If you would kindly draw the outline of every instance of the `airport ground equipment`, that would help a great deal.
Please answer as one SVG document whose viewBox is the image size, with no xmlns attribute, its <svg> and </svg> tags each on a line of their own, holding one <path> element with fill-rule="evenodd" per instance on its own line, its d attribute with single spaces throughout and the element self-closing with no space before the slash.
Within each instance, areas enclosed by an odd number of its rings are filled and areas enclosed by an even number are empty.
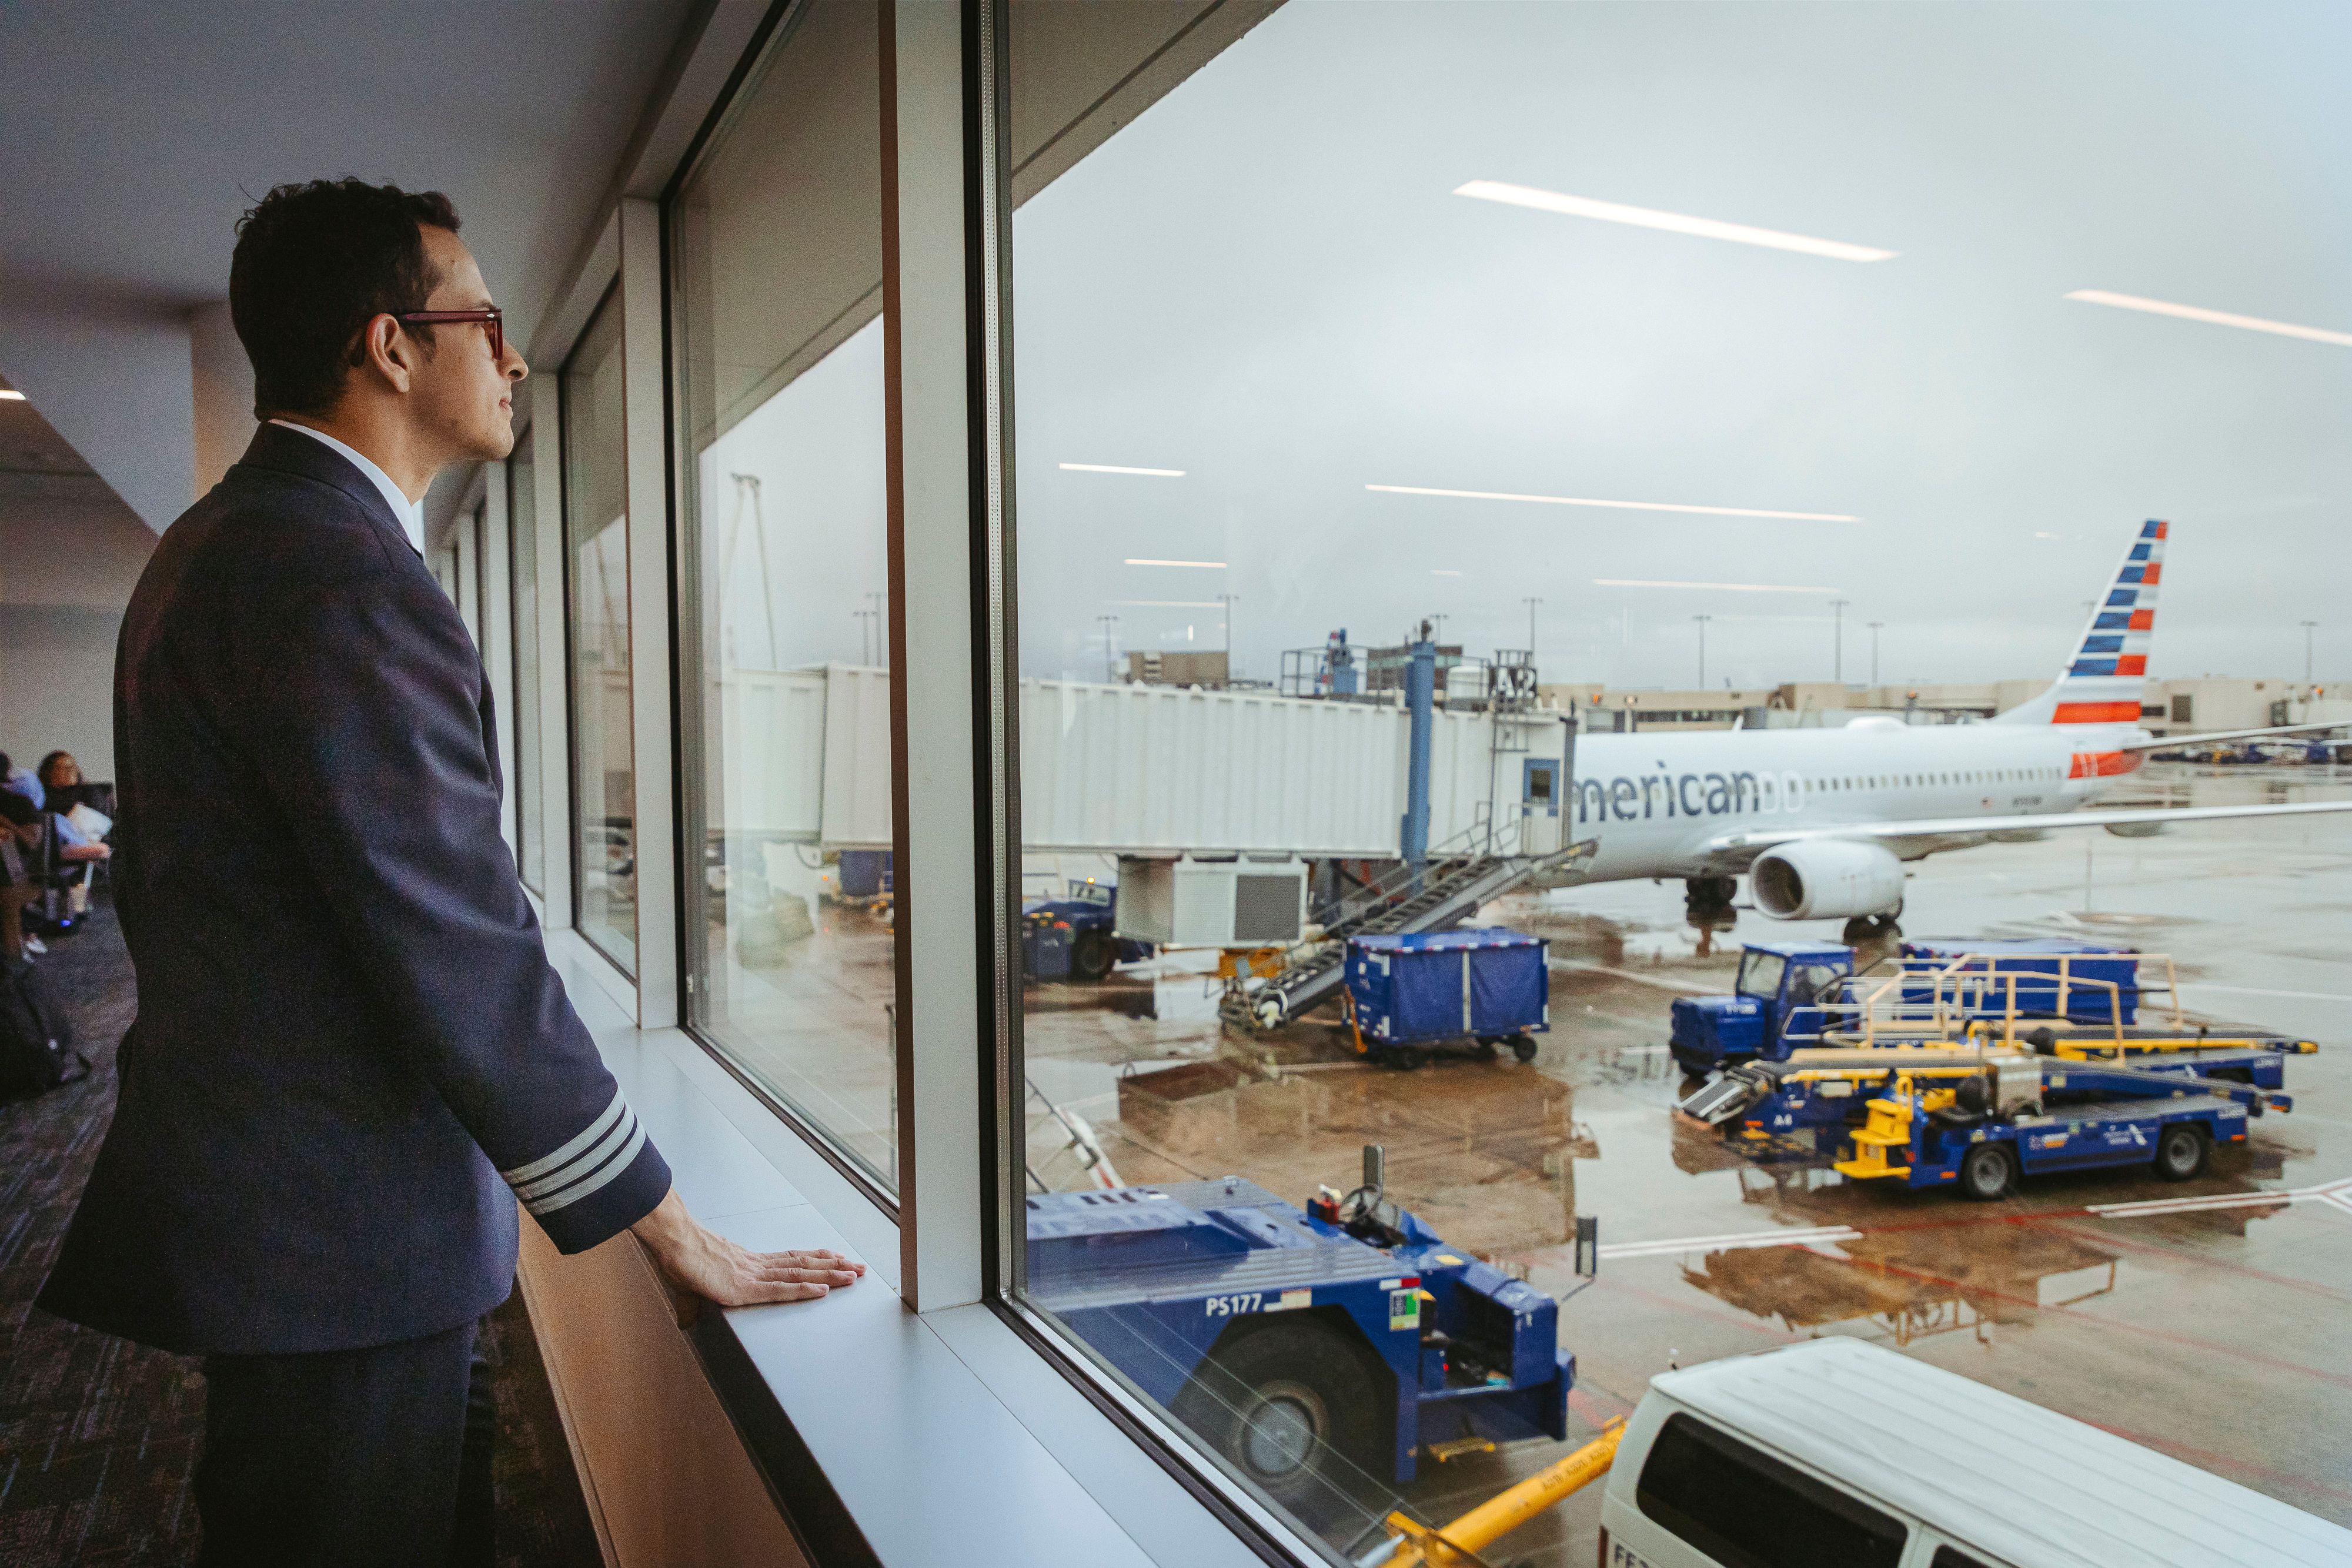
<svg viewBox="0 0 2352 1568">
<path fill-rule="evenodd" d="M 1521 1062 L 1532 1061 L 1538 1049 L 1533 1034 L 1549 1029 L 1548 942 L 1501 926 L 1412 935 L 1374 935 L 1351 937 L 1347 945 L 1345 1004 L 1354 1042 L 1360 1054 L 1404 1070 L 1419 1067 L 1427 1055 L 1451 1049 L 1489 1060 L 1507 1047 Z"/>
<path fill-rule="evenodd" d="M 2281 1088 L 2284 1057 L 2277 1051 L 2147 1055 L 2123 1062 L 2069 1060 L 2032 1053 L 1937 1046 L 1806 1051 L 1780 1062 L 1753 1061 L 1736 1068 L 1685 1100 L 1681 1112 L 1748 1139 L 1766 1141 L 1825 1128 L 1839 1144 L 1833 1168 L 1853 1179 L 1897 1178 L 1912 1188 L 1951 1185 L 1970 1199 L 1990 1200 L 2008 1191 L 2019 1176 L 2091 1166 L 2152 1163 L 2166 1179 L 2185 1179 L 2200 1170 L 2211 1145 L 2244 1142 L 2247 1116 L 2293 1108 Z"/>
<path fill-rule="evenodd" d="M 1063 898 L 1025 899 L 1022 910 L 1024 975 L 1028 979 L 1101 981 L 1118 963 L 1140 961 L 1154 956 L 1152 945 L 1122 937 L 1115 930 L 1115 886 L 1107 883 L 1072 879 Z"/>
<path fill-rule="evenodd" d="M 1785 1061 L 1806 1050 L 1950 1045 L 2028 1051 L 2080 1060 L 2118 1060 L 2144 1055 L 2216 1051 L 2309 1051 L 2315 1046 L 2269 1031 L 2193 1020 L 2180 1009 L 2171 957 L 2056 939 L 1905 943 L 1897 957 L 1856 974 L 1852 949 L 1832 944 L 1770 943 L 1750 945 L 1744 954 L 1733 996 L 1676 998 L 1672 1004 L 1669 1050 L 1684 1070 L 1696 1077 L 1753 1061 Z"/>
<path fill-rule="evenodd" d="M 1261 983 L 1244 982 L 1229 991 L 1223 1010 L 1228 1022 L 1260 1030 L 1276 1028 L 1334 996 L 1344 986 L 1348 940 L 1363 936 L 1414 934 L 1449 929 L 1486 903 L 1535 876 L 1569 877 L 1591 858 L 1596 842 L 1588 839 L 1540 855 L 1496 852 L 1495 834 L 1483 829 L 1434 849 L 1417 883 L 1409 863 L 1360 891 L 1344 910 L 1330 910 L 1318 936 L 1288 951 L 1279 970 Z"/>
<path fill-rule="evenodd" d="M 1278 1501 L 1311 1512 L 1334 1492 L 1379 1491 L 1413 1478 L 1418 1456 L 1458 1443 L 1565 1437 L 1574 1358 L 1558 1346 L 1558 1305 L 1549 1296 L 1453 1249 L 1415 1216 L 1384 1200 L 1378 1146 L 1366 1149 L 1366 1182 L 1345 1197 L 1327 1187 L 1303 1209 L 1240 1177 L 1031 1197 L 1027 1201 L 1028 1295 Z"/>
</svg>

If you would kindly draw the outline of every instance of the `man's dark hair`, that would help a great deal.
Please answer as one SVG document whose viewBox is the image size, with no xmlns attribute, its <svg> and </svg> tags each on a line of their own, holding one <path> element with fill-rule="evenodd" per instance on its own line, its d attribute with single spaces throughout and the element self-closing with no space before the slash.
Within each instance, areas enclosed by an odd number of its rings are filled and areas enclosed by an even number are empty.
<svg viewBox="0 0 2352 1568">
<path fill-rule="evenodd" d="M 447 196 L 438 192 L 413 193 L 350 178 L 278 185 L 239 220 L 230 277 L 230 308 L 235 329 L 255 369 L 256 418 L 291 413 L 323 413 L 339 399 L 348 369 L 362 362 L 358 339 L 364 324 L 378 314 L 424 310 L 438 279 L 426 257 L 419 225 L 457 231 L 460 220 Z M 404 328 L 430 349 L 430 327 Z"/>
</svg>

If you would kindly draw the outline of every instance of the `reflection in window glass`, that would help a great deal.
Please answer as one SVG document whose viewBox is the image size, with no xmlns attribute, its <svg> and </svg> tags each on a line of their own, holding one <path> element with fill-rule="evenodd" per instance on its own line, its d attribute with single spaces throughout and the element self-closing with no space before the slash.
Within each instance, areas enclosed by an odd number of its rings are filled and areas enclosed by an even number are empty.
<svg viewBox="0 0 2352 1568">
<path fill-rule="evenodd" d="M 541 725 L 539 647 L 540 637 L 535 450 L 533 430 L 527 425 L 518 437 L 507 465 L 512 598 L 513 672 L 515 754 L 509 773 L 517 805 L 519 873 L 524 884 L 535 893 L 544 893 L 544 803 L 540 792 Z"/>
<path fill-rule="evenodd" d="M 816 0 L 795 9 L 684 188 L 671 217 L 688 442 L 698 679 L 690 683 L 689 841 L 702 844 L 701 874 L 688 883 L 693 1026 L 887 1188 L 896 1185 L 889 701 L 887 640 L 877 11 L 864 0 Z"/>
<path fill-rule="evenodd" d="M 2052 648 L 2143 525 L 2148 454 L 2212 494 L 2304 497 L 2278 561 L 2328 556 L 2315 500 L 2339 490 L 2340 349 L 2116 305 L 2138 298 L 2339 329 L 2342 245 L 2309 237 L 2311 203 L 2341 172 L 2289 124 L 2335 122 L 2334 38 L 2304 24 L 2242 39 L 2213 15 L 2116 8 L 1712 6 L 1478 5 L 1087 6 L 1011 2 L 1007 159 L 1022 921 L 1026 1297 L 1223 1466 L 1359 1559 L 1392 1508 L 1440 1524 L 1561 1457 L 1664 1369 L 1810 1333 L 1861 1333 L 2008 1384 L 2028 1356 L 2051 1399 L 2099 1419 L 2167 1420 L 2164 1385 L 2086 1393 L 2054 1344 L 1989 1359 L 1993 1307 L 2115 1286 L 2116 1254 L 2090 1237 L 2025 1249 L 1981 1227 L 1897 1236 L 1885 1218 L 1925 1204 L 1847 1155 L 1875 1088 L 1838 1082 L 1789 1140 L 1680 1119 L 1684 1019 L 1723 1043 L 1788 1020 L 1690 1005 L 1733 991 L 1745 941 L 1841 940 L 1851 911 L 1780 928 L 1741 894 L 1748 852 L 1809 810 L 1879 821 L 1942 807 L 1898 800 L 1965 766 L 1997 768 L 2000 809 L 2053 803 L 2066 764 L 1927 725 L 1830 731 L 1867 624 L 1909 678 L 2042 688 Z M 2058 852 L 2007 844 L 1931 854 L 1895 886 L 1982 932 L 2049 931 Z M 2216 248 L 2138 285 L 2130 260 L 2212 194 L 2206 147 L 2230 141 L 2279 174 L 2232 194 L 2231 229 L 2296 260 L 2268 285 Z M 1591 1563 L 1598 1508 L 1587 1498 L 1485 1551 L 1494 1562 Z M 1705 723 L 1692 679 L 1754 693 L 1737 736 L 1646 732 Z M 2317 1474 L 2290 1439 L 2236 1436 L 2225 1462 Z M 1586 1291 L 1580 1219 L 1615 1244 Z M 1741 988 L 1768 996 L 1792 977 L 1767 956 Z M 2198 904 L 2147 873 L 2129 897 Z M 1596 839 L 1590 875 L 1549 857 Z M 1812 1247 L 1744 1245 L 1771 1233 L 1842 1239 Z"/>
<path fill-rule="evenodd" d="M 575 834 L 575 923 L 585 937 L 633 975 L 637 940 L 627 514 L 620 314 L 616 299 L 606 298 L 562 372 L 563 497 L 570 645 Z"/>
</svg>

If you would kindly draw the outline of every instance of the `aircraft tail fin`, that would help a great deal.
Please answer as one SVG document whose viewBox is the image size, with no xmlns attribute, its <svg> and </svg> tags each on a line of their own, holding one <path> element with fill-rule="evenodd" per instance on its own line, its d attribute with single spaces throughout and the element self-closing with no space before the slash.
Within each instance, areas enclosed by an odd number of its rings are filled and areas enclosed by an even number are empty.
<svg viewBox="0 0 2352 1568">
<path fill-rule="evenodd" d="M 2154 519 L 2145 523 L 2085 626 L 2072 657 L 2051 686 L 2032 700 L 1998 716 L 1994 722 L 2007 724 L 2139 724 L 2146 681 L 2146 667 L 2169 523 Z"/>
</svg>

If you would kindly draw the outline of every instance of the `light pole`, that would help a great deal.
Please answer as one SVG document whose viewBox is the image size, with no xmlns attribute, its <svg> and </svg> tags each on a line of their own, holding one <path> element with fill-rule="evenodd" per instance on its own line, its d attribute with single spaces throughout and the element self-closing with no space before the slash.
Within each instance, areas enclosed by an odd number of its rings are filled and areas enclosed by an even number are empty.
<svg viewBox="0 0 2352 1568">
<path fill-rule="evenodd" d="M 1102 634 L 1105 646 L 1107 679 L 1110 684 L 1117 685 L 1118 679 L 1113 650 L 1113 628 L 1120 622 L 1120 616 L 1107 613 L 1096 617 L 1104 629 Z"/>
<path fill-rule="evenodd" d="M 1871 653 L 1871 670 L 1870 684 L 1874 688 L 1879 683 L 1879 635 L 1885 622 L 1874 622 L 1867 623 L 1872 635 Z"/>
<path fill-rule="evenodd" d="M 868 651 L 869 645 L 869 622 L 874 613 L 870 609 L 853 611 L 854 618 L 858 619 L 861 624 L 861 663 L 869 667 L 874 664 Z"/>
<path fill-rule="evenodd" d="M 887 663 L 884 606 L 887 601 L 887 593 L 880 591 L 868 591 L 865 596 L 868 601 L 873 622 L 874 641 L 874 655 L 871 663 L 877 667 L 887 667 Z"/>
<path fill-rule="evenodd" d="M 1851 602 L 1844 598 L 1833 598 L 1830 602 L 1833 611 L 1833 678 L 1836 684 L 1843 685 L 1842 610 Z"/>
<path fill-rule="evenodd" d="M 1691 617 L 1698 625 L 1698 687 L 1704 691 L 1706 684 L 1706 626 L 1713 619 L 1712 615 L 1701 613 Z"/>
<path fill-rule="evenodd" d="M 1530 665 L 1535 664 L 1537 609 L 1544 601 L 1538 597 L 1528 597 L 1522 601 L 1528 606 L 1529 612 L 1529 635 L 1528 648 Z"/>
<path fill-rule="evenodd" d="M 1228 591 L 1219 593 L 1218 598 L 1223 606 L 1224 636 L 1227 663 L 1226 681 L 1230 685 L 1235 677 L 1232 618 L 1232 605 L 1240 601 L 1240 594 Z"/>
<path fill-rule="evenodd" d="M 2306 654 L 2305 686 L 2310 687 L 2314 681 L 2314 634 L 2318 622 L 2312 620 L 2305 620 L 2299 622 L 2305 632 Z"/>
</svg>

